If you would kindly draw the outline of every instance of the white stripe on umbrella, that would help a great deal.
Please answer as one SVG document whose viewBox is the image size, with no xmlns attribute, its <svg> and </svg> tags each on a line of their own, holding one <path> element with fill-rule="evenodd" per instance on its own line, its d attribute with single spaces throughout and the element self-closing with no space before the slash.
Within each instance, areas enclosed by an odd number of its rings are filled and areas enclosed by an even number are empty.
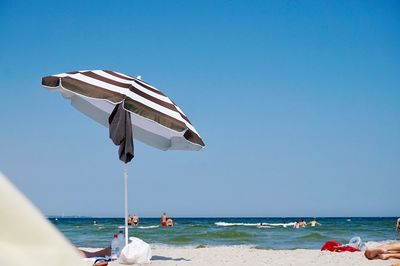
<svg viewBox="0 0 400 266">
<path fill-rule="evenodd" d="M 145 105 L 160 112 L 165 114 L 178 120 L 186 124 L 186 121 L 182 117 L 180 113 L 167 108 L 145 98 L 132 92 L 128 89 L 115 85 L 93 78 L 86 76 L 80 73 L 69 76 L 69 77 L 89 84 L 100 87 L 107 90 L 118 93 L 123 94 L 136 101 L 140 102 Z"/>
<path fill-rule="evenodd" d="M 67 76 L 71 77 L 77 75 L 81 73 L 92 73 L 114 81 L 122 83 L 126 85 L 130 85 L 136 89 L 138 89 L 144 93 L 150 96 L 165 102 L 174 106 L 174 107 L 180 114 L 185 120 L 187 120 L 186 116 L 180 108 L 173 103 L 170 99 L 165 96 L 163 96 L 161 92 L 157 89 L 150 85 L 146 83 L 146 86 L 158 92 L 159 93 L 154 93 L 154 92 L 140 85 L 144 81 L 138 79 L 127 76 L 120 73 L 107 71 L 114 74 L 112 75 L 102 70 L 95 70 L 93 71 L 82 71 L 71 73 L 64 73 L 53 76 L 61 77 L 65 77 Z M 181 120 L 183 122 L 193 131 L 198 135 L 196 131 L 190 124 L 185 122 Z M 120 78 L 114 75 L 117 74 L 128 78 L 130 80 Z M 94 76 L 93 79 L 97 80 Z M 123 89 L 127 89 L 124 86 Z"/>
<path fill-rule="evenodd" d="M 168 103 L 173 104 L 171 100 L 168 97 L 161 95 L 149 90 L 148 89 L 133 81 L 125 80 L 127 79 L 122 79 L 118 77 L 111 75 L 103 71 L 97 70 L 95 71 L 91 71 L 97 74 L 113 80 L 119 82 L 132 85 L 132 86 L 149 95 L 160 100 Z"/>
</svg>

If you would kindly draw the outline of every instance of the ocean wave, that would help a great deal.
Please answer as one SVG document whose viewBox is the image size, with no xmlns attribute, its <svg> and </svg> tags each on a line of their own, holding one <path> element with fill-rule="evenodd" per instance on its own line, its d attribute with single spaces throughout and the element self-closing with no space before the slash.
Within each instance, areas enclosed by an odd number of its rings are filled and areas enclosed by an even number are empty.
<svg viewBox="0 0 400 266">
<path fill-rule="evenodd" d="M 273 228 L 273 226 L 266 225 L 262 224 L 264 225 L 257 225 L 257 228 L 263 228 L 261 229 L 268 228 Z"/>
<path fill-rule="evenodd" d="M 296 223 L 294 222 L 291 222 L 287 223 L 265 223 L 265 225 L 274 226 L 281 226 L 286 228 L 288 226 L 292 226 Z M 264 223 L 263 224 L 264 226 Z"/>
<path fill-rule="evenodd" d="M 196 237 L 198 237 L 204 239 L 230 239 L 247 240 L 252 239 L 254 235 L 250 233 L 236 230 L 232 229 L 223 229 L 225 230 L 209 232 L 197 235 Z"/>
<path fill-rule="evenodd" d="M 323 235 L 316 232 L 312 232 L 314 233 L 307 234 L 303 236 L 297 237 L 296 240 L 300 240 L 305 241 L 305 240 L 310 241 L 319 241 L 326 240 L 327 238 L 327 237 Z"/>
<path fill-rule="evenodd" d="M 225 227 L 232 226 L 248 226 L 265 227 L 267 226 L 272 227 L 276 227 L 280 226 L 285 227 L 292 226 L 296 223 L 295 222 L 283 223 L 235 223 L 219 222 L 215 222 L 215 225 L 220 226 L 227 226 Z"/>
<path fill-rule="evenodd" d="M 178 236 L 168 239 L 166 239 L 166 242 L 172 244 L 185 244 L 192 243 L 195 239 L 194 237 L 186 235 L 180 235 L 182 236 Z"/>
<path fill-rule="evenodd" d="M 141 229 L 148 229 L 157 228 L 160 226 L 158 225 L 152 225 L 148 226 L 128 226 L 129 229 L 136 229 L 134 228 Z M 123 226 L 118 226 L 118 228 L 122 229 L 126 227 L 122 225 Z"/>
<path fill-rule="evenodd" d="M 256 226 L 261 224 L 258 223 L 235 223 L 219 222 L 215 222 L 215 225 L 220 226 Z"/>
<path fill-rule="evenodd" d="M 135 228 L 144 229 L 148 229 L 157 228 L 160 226 L 158 225 L 153 225 L 149 226 L 138 226 Z"/>
</svg>

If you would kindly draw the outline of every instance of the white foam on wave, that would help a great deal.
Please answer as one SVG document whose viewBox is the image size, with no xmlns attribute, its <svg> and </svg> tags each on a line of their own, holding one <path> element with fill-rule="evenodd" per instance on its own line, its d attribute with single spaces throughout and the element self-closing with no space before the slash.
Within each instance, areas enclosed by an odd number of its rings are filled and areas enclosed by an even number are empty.
<svg viewBox="0 0 400 266">
<path fill-rule="evenodd" d="M 220 226 L 255 226 L 261 228 L 268 228 L 281 226 L 283 227 L 292 226 L 296 223 L 295 222 L 283 223 L 235 223 L 219 222 L 215 222 L 215 225 Z"/>
<path fill-rule="evenodd" d="M 258 225 L 257 228 L 272 228 L 272 226 L 266 225 L 262 224 L 264 225 Z"/>
<path fill-rule="evenodd" d="M 128 226 L 129 229 L 136 229 L 134 228 L 143 229 L 148 229 L 157 228 L 160 226 L 158 225 L 152 225 L 148 226 Z M 121 229 L 125 228 L 125 226 L 118 226 L 118 228 L 122 228 Z"/>
<path fill-rule="evenodd" d="M 157 228 L 160 226 L 158 225 L 153 225 L 149 226 L 137 226 L 136 228 L 144 229 L 148 229 Z"/>
<path fill-rule="evenodd" d="M 258 223 L 235 223 L 219 222 L 215 222 L 215 225 L 220 226 L 257 226 L 261 224 Z"/>
<path fill-rule="evenodd" d="M 292 226 L 296 223 L 294 222 L 290 222 L 288 223 L 266 223 L 266 225 L 273 226 L 281 226 L 283 227 Z"/>
<path fill-rule="evenodd" d="M 120 226 L 117 227 L 121 229 L 125 228 L 125 226 L 123 225 Z M 128 226 L 128 228 L 134 228 L 132 226 Z"/>
</svg>

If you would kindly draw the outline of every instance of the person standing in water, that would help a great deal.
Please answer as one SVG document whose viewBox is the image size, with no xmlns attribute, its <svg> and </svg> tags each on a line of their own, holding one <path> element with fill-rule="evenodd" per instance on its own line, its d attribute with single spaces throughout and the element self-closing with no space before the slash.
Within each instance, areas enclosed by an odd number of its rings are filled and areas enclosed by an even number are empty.
<svg viewBox="0 0 400 266">
<path fill-rule="evenodd" d="M 167 221 L 166 214 L 164 211 L 161 216 L 161 225 L 163 226 L 167 226 Z"/>
<path fill-rule="evenodd" d="M 305 226 L 306 228 L 307 223 L 303 220 L 302 219 L 299 225 L 299 226 L 304 228 Z"/>
<path fill-rule="evenodd" d="M 296 221 L 293 226 L 293 228 L 299 228 L 300 226 L 300 221 Z"/>
<path fill-rule="evenodd" d="M 399 234 L 400 232 L 400 218 L 397 219 L 396 230 Z"/>
<path fill-rule="evenodd" d="M 174 225 L 172 218 L 168 218 L 166 222 L 167 224 L 167 226 L 171 227 L 175 226 Z"/>
<path fill-rule="evenodd" d="M 313 227 L 315 227 L 317 225 L 321 225 L 321 224 L 317 222 L 315 218 L 313 220 L 308 223 L 309 224 Z"/>
<path fill-rule="evenodd" d="M 132 223 L 135 227 L 136 226 L 139 224 L 139 218 L 135 213 L 132 218 Z"/>
</svg>

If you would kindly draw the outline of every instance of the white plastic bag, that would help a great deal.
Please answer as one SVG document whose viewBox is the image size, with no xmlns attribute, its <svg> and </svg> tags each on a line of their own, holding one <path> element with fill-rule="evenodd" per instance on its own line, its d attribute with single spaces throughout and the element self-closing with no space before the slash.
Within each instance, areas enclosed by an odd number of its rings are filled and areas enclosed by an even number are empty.
<svg viewBox="0 0 400 266">
<path fill-rule="evenodd" d="M 353 236 L 350 240 L 348 245 L 355 248 L 358 248 L 361 243 L 362 242 L 360 237 L 356 236 L 354 238 Z"/>
<path fill-rule="evenodd" d="M 351 238 L 348 245 L 349 246 L 356 248 L 362 251 L 365 251 L 367 248 L 366 244 L 362 241 L 360 237 L 356 236 L 352 238 Z"/>
<path fill-rule="evenodd" d="M 150 260 L 152 256 L 151 251 L 150 245 L 138 238 L 134 237 L 130 237 L 131 242 L 123 248 L 120 255 L 118 259 L 118 262 L 122 264 L 133 264 L 138 263 L 136 264 L 150 263 Z"/>
</svg>

